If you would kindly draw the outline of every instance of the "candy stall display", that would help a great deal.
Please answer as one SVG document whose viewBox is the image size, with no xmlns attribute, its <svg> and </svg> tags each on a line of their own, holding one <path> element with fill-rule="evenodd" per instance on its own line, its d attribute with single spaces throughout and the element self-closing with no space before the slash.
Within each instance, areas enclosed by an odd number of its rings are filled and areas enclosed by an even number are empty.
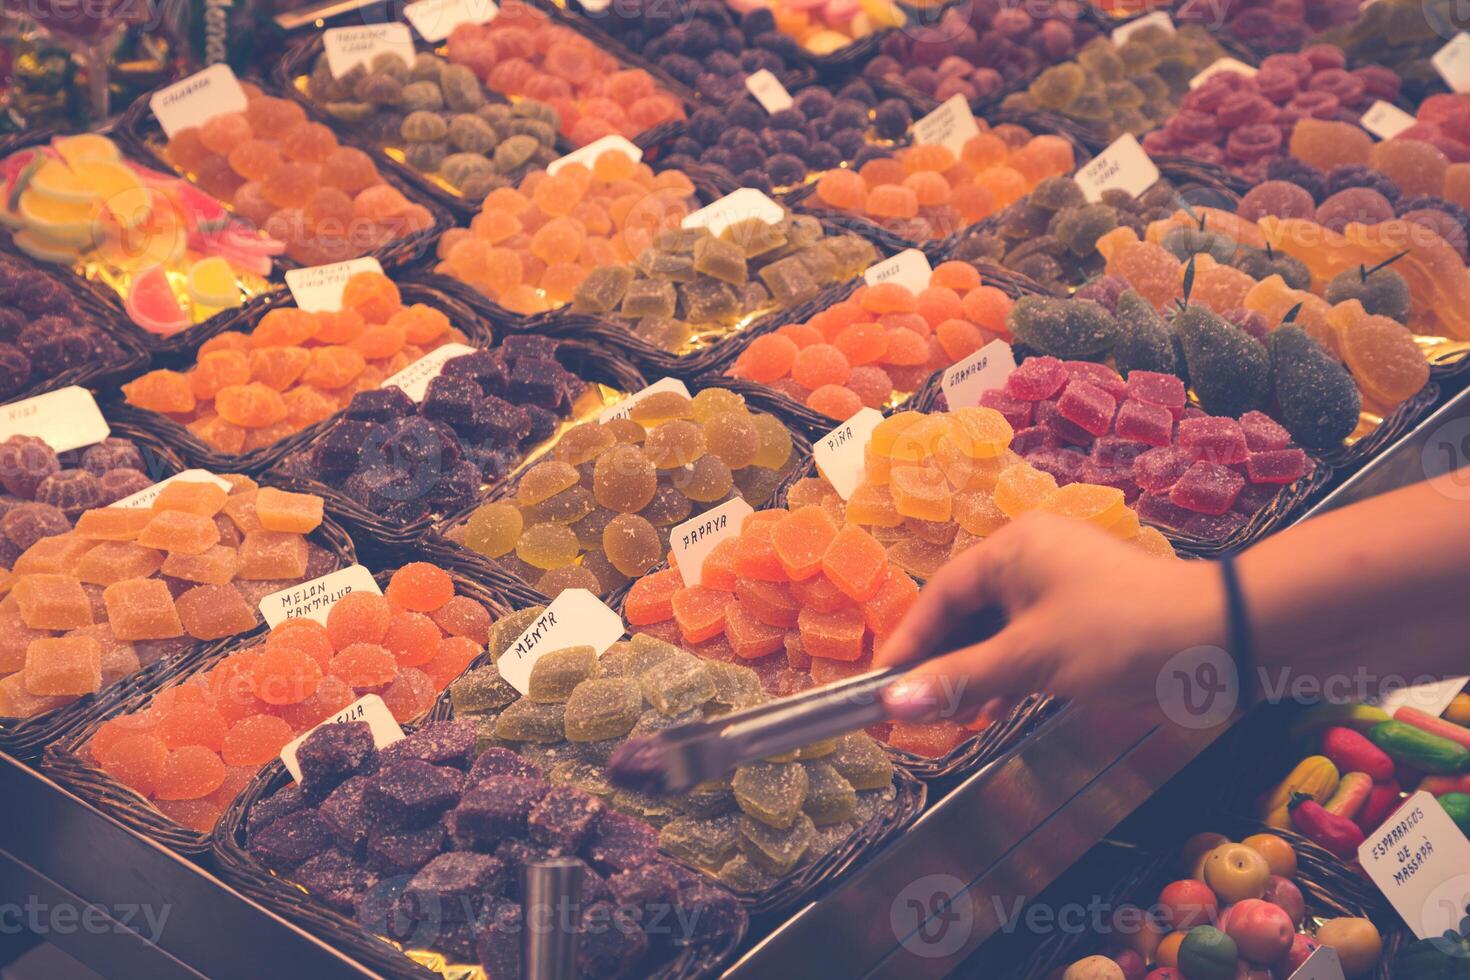
<svg viewBox="0 0 1470 980">
<path fill-rule="evenodd" d="M 743 15 L 760 10 L 769 11 L 777 31 L 793 39 L 814 62 L 824 67 L 852 64 L 871 54 L 872 41 L 887 36 L 892 30 L 904 28 L 909 20 L 903 7 L 894 0 L 860 0 L 856 3 L 846 0 L 829 0 L 815 4 L 802 0 L 726 0 L 732 8 Z"/>
</svg>

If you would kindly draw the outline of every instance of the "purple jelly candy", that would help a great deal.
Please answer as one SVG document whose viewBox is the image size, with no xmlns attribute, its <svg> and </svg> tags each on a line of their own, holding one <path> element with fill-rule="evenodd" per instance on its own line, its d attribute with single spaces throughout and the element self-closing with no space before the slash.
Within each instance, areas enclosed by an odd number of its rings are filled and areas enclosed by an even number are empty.
<svg viewBox="0 0 1470 980">
<path fill-rule="evenodd" d="M 1147 494 L 1169 490 L 1194 461 L 1190 453 L 1173 446 L 1166 446 L 1148 450 L 1134 460 L 1133 477 Z"/>
<path fill-rule="evenodd" d="M 527 819 L 527 832 L 533 841 L 559 848 L 567 852 L 575 852 L 586 842 L 604 805 L 589 794 L 570 786 L 552 786 L 532 809 Z"/>
<path fill-rule="evenodd" d="M 491 776 L 478 781 L 465 791 L 454 813 L 454 830 L 457 842 L 464 846 L 481 846 L 492 847 L 505 836 L 526 836 L 528 816 L 549 787 L 540 781 L 509 776 Z"/>
<path fill-rule="evenodd" d="M 423 416 L 442 421 L 456 427 L 473 423 L 476 409 L 485 395 L 473 379 L 441 375 L 430 380 L 420 410 Z"/>
<path fill-rule="evenodd" d="M 297 749 L 297 759 L 302 775 L 302 788 L 308 800 L 318 801 L 323 799 L 344 780 L 377 759 L 370 727 L 364 721 L 321 726 L 314 731 Z"/>
<path fill-rule="evenodd" d="M 331 846 L 332 838 L 329 829 L 315 809 L 304 809 L 280 817 L 254 834 L 249 845 L 250 851 L 273 870 L 280 872 L 288 871 Z"/>
<path fill-rule="evenodd" d="M 1026 461 L 1035 468 L 1051 474 L 1059 486 L 1077 482 L 1079 472 L 1087 457 L 1077 449 L 1065 448 L 1052 448 L 1033 451 L 1025 456 Z"/>
<path fill-rule="evenodd" d="M 1267 450 L 1251 453 L 1246 462 L 1247 475 L 1250 482 L 1258 484 L 1290 484 L 1305 474 L 1307 461 L 1305 452 L 1297 447 L 1277 450 Z"/>
<path fill-rule="evenodd" d="M 389 831 L 375 835 L 369 840 L 366 850 L 368 863 L 379 872 L 385 875 L 402 875 L 415 873 L 442 851 L 446 840 L 446 831 L 443 823 L 435 822 L 419 829 Z"/>
<path fill-rule="evenodd" d="M 1047 427 L 1038 425 L 1015 431 L 1011 442 L 1010 449 L 1019 455 L 1026 456 L 1038 450 L 1057 448 L 1060 444 L 1055 435 Z"/>
<path fill-rule="evenodd" d="M 1172 374 L 1143 371 L 1134 371 L 1129 374 L 1127 385 L 1127 397 L 1144 403 L 1169 408 L 1176 416 L 1186 407 L 1186 390 L 1182 379 Z"/>
<path fill-rule="evenodd" d="M 485 904 L 503 890 L 507 875 L 506 868 L 500 860 L 490 855 L 471 852 L 450 852 L 436 856 L 410 879 L 404 893 L 404 900 L 418 910 L 420 919 L 436 916 L 444 921 L 469 921 L 478 917 Z"/>
<path fill-rule="evenodd" d="M 487 916 L 488 922 L 479 933 L 476 942 L 476 954 L 487 976 L 493 980 L 503 977 L 518 978 L 522 975 L 522 950 L 524 939 L 521 907 L 517 904 L 502 902 L 495 905 L 493 913 Z"/>
<path fill-rule="evenodd" d="M 561 346 L 561 340 L 537 334 L 525 333 L 508 335 L 501 341 L 500 352 L 513 363 L 523 358 L 543 359 L 554 359 Z"/>
<path fill-rule="evenodd" d="M 1033 402 L 1052 397 L 1067 383 L 1068 375 L 1060 359 L 1048 356 L 1030 357 L 1016 368 L 1007 379 L 1004 390 L 1010 397 L 1020 400 Z"/>
<path fill-rule="evenodd" d="M 677 894 L 677 883 L 668 868 L 660 863 L 652 863 L 611 875 L 606 882 L 614 900 L 620 905 L 633 908 L 638 914 L 639 921 L 646 924 L 671 913 Z"/>
<path fill-rule="evenodd" d="M 1141 491 L 1131 474 L 1131 469 L 1099 465 L 1094 459 L 1088 457 L 1078 474 L 1079 482 L 1088 483 L 1116 488 L 1123 492 L 1126 502 L 1131 504 L 1140 495 Z"/>
<path fill-rule="evenodd" d="M 1225 417 L 1212 416 L 1203 418 L 1181 420 L 1178 427 L 1177 445 L 1198 460 L 1205 460 L 1224 466 L 1245 462 L 1248 452 L 1244 433 L 1238 421 Z"/>
<path fill-rule="evenodd" d="M 1141 521 L 1153 525 L 1174 529 L 1182 528 L 1193 512 L 1180 507 L 1172 502 L 1167 492 L 1149 492 L 1141 495 L 1134 506 Z"/>
<path fill-rule="evenodd" d="M 318 807 L 318 813 L 329 829 L 335 841 L 345 850 L 357 852 L 368 839 L 369 827 L 363 804 L 363 793 L 369 780 L 366 776 L 357 775 L 349 777 L 336 787 Z"/>
<path fill-rule="evenodd" d="M 1273 419 L 1261 412 L 1252 410 L 1241 416 L 1239 423 L 1245 437 L 1248 449 L 1253 452 L 1283 449 L 1289 445 L 1291 440 L 1290 435 L 1282 426 Z"/>
<path fill-rule="evenodd" d="M 523 358 L 516 361 L 510 373 L 507 398 L 515 402 L 534 405 L 550 410 L 557 410 L 565 404 L 567 389 L 563 379 L 564 370 L 557 361 L 538 358 Z"/>
<path fill-rule="evenodd" d="M 1198 513 L 1218 515 L 1229 511 L 1246 480 L 1239 474 L 1225 466 L 1205 459 L 1200 459 L 1192 465 L 1170 490 L 1169 500 L 1179 507 Z"/>
<path fill-rule="evenodd" d="M 1057 403 L 1060 416 L 1094 436 L 1103 435 L 1110 430 L 1116 410 L 1116 400 L 1105 390 L 1087 380 L 1072 380 Z"/>
<path fill-rule="evenodd" d="M 697 883 L 681 889 L 677 903 L 680 913 L 675 917 L 681 925 L 672 936 L 673 945 L 688 945 L 738 933 L 745 925 L 747 915 L 735 896 L 726 890 Z"/>
<path fill-rule="evenodd" d="M 145 470 L 146 465 L 141 452 L 134 443 L 126 439 L 110 437 L 90 447 L 82 454 L 81 467 L 99 478 L 111 470 L 122 469 Z"/>
<path fill-rule="evenodd" d="M 441 376 L 464 378 L 474 381 L 486 395 L 503 396 L 508 385 L 509 369 L 503 354 L 480 350 L 472 353 L 449 359 L 442 368 Z"/>
<path fill-rule="evenodd" d="M 1033 403 L 1009 396 L 1001 389 L 991 389 L 981 393 L 979 404 L 983 407 L 991 408 L 1001 413 L 1014 430 L 1018 431 L 1031 425 L 1033 414 Z"/>
<path fill-rule="evenodd" d="M 438 819 L 444 811 L 459 800 L 459 781 L 446 770 L 415 759 L 408 759 L 384 764 L 363 790 L 363 803 L 374 826 L 381 829 L 423 826 Z"/>
<path fill-rule="evenodd" d="M 1120 400 L 1125 396 L 1126 382 L 1117 372 L 1105 365 L 1087 361 L 1065 361 L 1064 365 L 1069 381 L 1085 381 L 1103 390 L 1116 401 Z"/>
<path fill-rule="evenodd" d="M 372 870 L 353 865 L 351 857 L 342 851 L 334 848 L 315 856 L 298 867 L 292 874 L 293 880 L 330 906 L 340 912 L 351 913 L 365 894 L 378 884 L 379 878 Z"/>
<path fill-rule="evenodd" d="M 259 801 L 250 808 L 246 823 L 247 833 L 251 839 L 261 829 L 283 816 L 301 809 L 308 804 L 298 785 L 293 784 L 278 791 L 268 798 Z"/>
<path fill-rule="evenodd" d="M 1090 457 L 1094 464 L 1102 468 L 1126 472 L 1130 477 L 1135 462 L 1139 456 L 1151 448 L 1147 443 L 1119 436 L 1106 436 L 1098 438 L 1093 445 Z"/>
<path fill-rule="evenodd" d="M 657 831 L 647 824 L 633 817 L 607 809 L 600 815 L 592 838 L 583 850 L 583 856 L 596 868 L 604 873 L 615 873 L 644 865 L 655 859 L 657 851 Z"/>
<path fill-rule="evenodd" d="M 1035 403 L 1036 409 L 1035 413 L 1037 423 L 1047 429 L 1059 445 L 1068 445 L 1089 447 L 1095 437 L 1092 433 L 1062 416 L 1057 401 L 1049 400 Z"/>
<path fill-rule="evenodd" d="M 416 406 L 413 400 L 397 385 L 372 390 L 359 392 L 354 395 L 344 412 L 347 418 L 381 423 L 415 414 Z"/>
<path fill-rule="evenodd" d="M 1271 484 L 1248 484 L 1240 493 L 1232 507 L 1234 511 L 1249 516 L 1253 515 L 1275 499 L 1282 489 L 1279 485 Z"/>
<path fill-rule="evenodd" d="M 1200 539 L 1212 541 L 1221 541 L 1228 538 L 1246 524 L 1248 519 L 1243 515 L 1233 510 L 1220 515 L 1194 514 L 1189 517 L 1181 529 L 1184 533 Z"/>
<path fill-rule="evenodd" d="M 540 781 L 543 777 L 540 768 L 508 749 L 500 747 L 490 747 L 476 757 L 470 769 L 470 776 L 472 783 L 477 784 L 488 776 L 511 776 Z"/>
<path fill-rule="evenodd" d="M 386 430 L 377 422 L 348 418 L 339 422 L 322 435 L 313 448 L 312 461 L 316 469 L 324 475 L 338 475 L 350 473 L 357 469 L 365 449 L 377 450 L 381 447 L 387 436 Z"/>
<path fill-rule="evenodd" d="M 488 395 L 476 416 L 477 437 L 488 445 L 512 447 L 517 446 L 531 431 L 531 419 L 525 407 Z"/>
<path fill-rule="evenodd" d="M 466 771 L 475 757 L 476 723 L 468 720 L 429 722 L 412 734 L 381 750 L 382 760 L 416 759 L 437 766 L 447 766 Z"/>
<path fill-rule="evenodd" d="M 1126 439 L 1139 441 L 1154 446 L 1169 446 L 1172 441 L 1174 420 L 1172 412 L 1168 408 L 1129 398 L 1118 411 L 1115 428 L 1118 435 Z"/>
<path fill-rule="evenodd" d="M 583 976 L 616 976 L 624 973 L 647 953 L 649 944 L 648 936 L 637 921 L 634 910 L 618 907 L 609 902 L 598 902 L 584 908 L 580 930 L 581 942 L 577 957 L 579 970 Z"/>
</svg>

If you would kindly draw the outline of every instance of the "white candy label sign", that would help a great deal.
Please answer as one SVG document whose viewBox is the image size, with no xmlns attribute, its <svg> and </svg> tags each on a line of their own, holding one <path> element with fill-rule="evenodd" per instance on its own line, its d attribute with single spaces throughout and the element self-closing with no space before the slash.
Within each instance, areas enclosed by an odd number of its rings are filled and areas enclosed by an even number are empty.
<svg viewBox="0 0 1470 980">
<path fill-rule="evenodd" d="M 167 136 L 171 138 L 182 130 L 200 125 L 217 115 L 243 111 L 247 103 L 246 95 L 229 64 L 219 63 L 185 78 L 154 93 L 149 100 L 150 108 Z"/>
<path fill-rule="evenodd" d="M 686 586 L 697 586 L 701 584 L 702 566 L 709 554 L 720 541 L 738 534 L 746 518 L 755 511 L 743 498 L 737 496 L 723 504 L 674 527 L 669 537 L 676 565 Z"/>
<path fill-rule="evenodd" d="M 337 263 L 287 270 L 285 274 L 286 283 L 298 308 L 308 312 L 336 312 L 341 310 L 345 287 L 350 277 L 363 272 L 383 273 L 382 266 L 376 258 L 369 256 Z"/>
<path fill-rule="evenodd" d="M 813 448 L 814 460 L 820 472 L 844 500 L 848 499 L 864 477 L 864 449 L 873 431 L 883 420 L 882 413 L 872 408 L 864 407 L 848 420 L 815 442 Z"/>
<path fill-rule="evenodd" d="M 622 618 L 586 589 L 569 589 L 562 592 L 504 653 L 496 663 L 500 675 L 523 695 L 529 692 L 529 680 L 536 661 L 548 652 L 575 646 L 592 646 L 600 656 L 625 633 Z"/>
<path fill-rule="evenodd" d="M 78 386 L 70 386 L 41 394 L 0 407 L 0 442 L 18 434 L 40 438 L 58 453 L 96 444 L 109 436 L 110 428 L 90 391 Z"/>
</svg>

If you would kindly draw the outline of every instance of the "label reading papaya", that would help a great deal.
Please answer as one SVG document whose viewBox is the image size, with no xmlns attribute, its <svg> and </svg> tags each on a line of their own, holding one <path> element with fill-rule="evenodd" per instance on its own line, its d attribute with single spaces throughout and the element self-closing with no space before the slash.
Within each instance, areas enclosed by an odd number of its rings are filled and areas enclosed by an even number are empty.
<svg viewBox="0 0 1470 980">
<path fill-rule="evenodd" d="M 738 496 L 671 529 L 670 543 L 675 563 L 686 586 L 697 586 L 701 584 L 703 563 L 708 555 L 720 541 L 738 534 L 746 518 L 754 512 L 752 506 Z"/>
</svg>

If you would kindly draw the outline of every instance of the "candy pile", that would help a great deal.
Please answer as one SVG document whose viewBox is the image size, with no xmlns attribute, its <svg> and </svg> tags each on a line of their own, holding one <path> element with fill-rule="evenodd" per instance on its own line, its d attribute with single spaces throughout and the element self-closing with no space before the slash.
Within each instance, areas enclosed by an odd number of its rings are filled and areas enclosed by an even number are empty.
<svg viewBox="0 0 1470 980">
<path fill-rule="evenodd" d="M 1321 43 L 1294 54 L 1274 54 L 1265 59 L 1258 74 L 1248 77 L 1233 71 L 1218 72 L 1180 99 L 1179 109 L 1163 127 L 1144 136 L 1142 145 L 1150 154 L 1177 154 L 1221 165 L 1253 181 L 1265 178 L 1270 161 L 1285 154 L 1288 143 L 1298 142 L 1292 132 L 1298 122 L 1310 119 L 1336 120 L 1343 116 L 1353 121 L 1375 100 L 1393 101 L 1398 95 L 1400 80 L 1391 72 L 1376 65 L 1347 70 L 1341 49 Z M 1353 144 L 1371 143 L 1371 137 L 1359 129 Z"/>
<path fill-rule="evenodd" d="M 385 593 L 350 592 L 330 607 L 325 626 L 311 618 L 291 618 L 276 627 L 260 642 L 229 654 L 215 666 L 155 695 L 147 708 L 103 722 L 85 747 L 104 772 L 151 802 L 170 819 L 192 829 L 207 833 L 241 788 L 290 741 L 368 693 L 378 694 L 399 722 L 407 722 L 427 712 L 437 695 L 483 651 L 491 625 L 490 614 L 476 601 L 457 594 L 448 573 L 420 561 L 401 567 L 393 576 Z"/>
<path fill-rule="evenodd" d="M 0 202 L 0 222 L 14 229 L 15 246 L 38 261 L 69 265 L 120 293 L 131 321 L 148 332 L 165 335 L 183 330 L 266 290 L 274 256 L 285 250 L 281 242 L 253 231 L 231 216 L 219 201 L 181 179 L 150 170 L 124 158 L 113 140 L 95 133 L 53 138 L 53 142 L 18 151 L 0 162 L 0 179 L 5 193 Z"/>
<path fill-rule="evenodd" d="M 1181 96 L 1188 92 L 1189 80 L 1225 54 L 1216 41 L 1198 25 L 1185 25 L 1173 34 L 1153 25 L 1134 32 L 1121 47 L 1104 37 L 1095 38 L 1079 51 L 1076 59 L 1046 69 L 1023 91 L 1005 97 L 1003 108 L 1054 112 L 1088 127 L 1104 143 L 1126 133 L 1141 135 L 1169 118 Z"/>
<path fill-rule="evenodd" d="M 1173 14 L 1177 23 L 1196 23 L 1213 30 L 1225 30 L 1257 49 L 1278 52 L 1296 52 L 1310 39 L 1336 26 L 1348 23 L 1358 16 L 1360 7 L 1356 0 L 1306 0 L 1299 4 L 1286 5 L 1257 0 L 1188 0 Z"/>
<path fill-rule="evenodd" d="M 984 259 L 1017 271 L 1060 295 L 1088 281 L 1103 269 L 1103 260 L 1096 247 L 1098 237 L 1124 224 L 1142 234 L 1149 222 L 1171 215 L 1179 206 L 1176 191 L 1162 179 L 1137 198 L 1119 190 L 1108 190 L 1096 204 L 1088 204 L 1080 186 L 1071 177 L 1059 176 L 1041 180 L 1030 194 L 1000 212 L 995 221 L 970 230 L 956 246 L 956 257 L 969 260 Z"/>
<path fill-rule="evenodd" d="M 1456 33 L 1470 27 L 1470 20 L 1451 0 L 1387 0 L 1381 7 L 1378 3 L 1362 6 L 1358 17 L 1327 32 L 1322 40 L 1341 48 L 1352 63 L 1381 65 L 1396 74 L 1412 92 L 1443 91 L 1443 78 L 1430 60 Z"/>
<path fill-rule="evenodd" d="M 550 856 L 581 857 L 581 929 L 576 971 L 586 977 L 649 975 L 678 947 L 712 941 L 743 929 L 746 915 L 733 895 L 697 874 L 658 855 L 658 832 L 646 823 L 610 809 L 604 802 L 504 749 L 477 754 L 473 722 L 437 722 L 379 750 L 365 722 L 325 725 L 299 747 L 303 780 L 257 803 L 247 816 L 248 848 L 254 856 L 357 924 L 411 949 L 433 948 L 453 963 L 479 963 L 490 978 L 523 976 L 522 865 Z"/>
<path fill-rule="evenodd" d="M 464 65 L 451 64 L 431 52 L 419 52 L 411 66 L 389 53 L 374 60 L 372 70 L 360 63 L 340 79 L 332 76 L 326 53 L 319 57 L 307 82 L 306 93 L 323 111 L 352 130 L 366 136 L 417 171 L 436 176 L 470 201 L 479 201 L 493 188 L 508 185 L 510 176 L 528 164 L 542 166 L 555 159 L 558 118 L 554 109 L 529 98 L 509 106 L 499 99 L 489 100 L 474 72 Z"/>
<path fill-rule="evenodd" d="M 223 453 L 236 454 L 266 447 L 336 413 L 360 391 L 374 389 L 386 378 L 442 344 L 465 339 L 443 313 L 421 302 L 403 307 L 396 284 L 380 273 L 366 272 L 355 274 L 345 285 L 341 311 L 313 313 L 289 306 L 269 310 L 249 333 L 228 331 L 202 344 L 195 364 L 184 372 L 159 368 L 121 386 L 129 405 L 164 414 L 187 427 L 205 444 Z"/>
<path fill-rule="evenodd" d="M 446 360 L 440 374 L 429 382 L 424 398 L 417 404 L 396 385 L 357 394 L 347 406 L 344 417 L 307 448 L 286 459 L 285 468 L 337 489 L 383 521 L 409 524 L 432 513 L 450 513 L 473 503 L 485 483 L 501 478 L 519 462 L 526 448 L 549 438 L 588 386 L 557 361 L 558 341 L 538 336 L 510 336 L 494 351 L 479 351 Z"/>
<path fill-rule="evenodd" d="M 1418 107 L 1416 124 L 1398 135 L 1395 139 L 1421 140 L 1431 143 L 1455 163 L 1464 163 L 1470 160 L 1470 101 L 1470 95 L 1454 93 L 1440 93 L 1427 97 Z M 1461 187 L 1465 185 L 1464 168 L 1455 172 L 1463 176 L 1452 182 Z"/>
<path fill-rule="evenodd" d="M 996 287 L 983 285 L 980 274 L 968 263 L 951 261 L 934 268 L 927 288 L 916 294 L 896 282 L 861 287 L 849 298 L 824 310 L 803 324 L 789 324 L 756 339 L 737 357 L 728 374 L 765 384 L 814 410 L 841 422 L 865 406 L 882 409 L 918 390 L 930 375 L 974 353 L 991 340 L 1008 335 L 1005 319 L 1013 300 Z"/>
<path fill-rule="evenodd" d="M 648 250 L 660 232 L 677 229 L 683 218 L 698 207 L 692 182 L 679 170 L 664 169 L 659 175 L 619 150 L 607 150 L 590 167 L 569 162 L 552 175 L 538 169 L 526 175 L 517 188 L 502 187 L 491 191 L 468 229 L 451 229 L 439 239 L 437 272 L 459 279 L 511 312 L 530 315 L 569 303 L 591 271 L 603 266 L 625 266 Z"/>
<path fill-rule="evenodd" d="M 635 402 L 628 418 L 582 424 L 567 431 L 551 450 L 550 458 L 531 467 L 520 478 L 514 496 L 483 505 L 448 535 L 552 597 L 570 587 L 606 594 L 649 571 L 667 552 L 671 527 L 738 494 L 755 507 L 765 503 L 794 464 L 792 437 L 776 417 L 749 411 L 741 395 L 711 387 L 690 398 L 677 392 L 656 392 Z"/>
<path fill-rule="evenodd" d="M 880 45 L 880 55 L 866 65 L 865 76 L 895 79 L 941 103 L 959 93 L 972 103 L 998 94 L 1004 87 L 1028 77 L 1044 67 L 1075 56 L 1079 48 L 1097 36 L 1100 30 L 1082 14 L 1082 6 L 1072 0 L 1045 0 L 1023 4 L 1010 0 L 968 0 L 944 11 L 936 24 L 918 25 L 886 35 Z"/>
<path fill-rule="evenodd" d="M 1066 980 L 1124 980 L 1133 977 L 1194 978 L 1238 976 L 1291 977 L 1321 945 L 1333 948 L 1345 978 L 1364 978 L 1373 974 L 1383 951 L 1382 937 L 1370 919 L 1360 917 L 1308 915 L 1303 889 L 1297 884 L 1298 856 L 1288 840 L 1271 833 L 1254 834 L 1237 843 L 1218 833 L 1197 833 L 1183 847 L 1178 871 L 1188 876 L 1165 885 L 1149 908 L 1125 904 L 1112 912 L 1110 930 L 1115 938 L 1105 952 L 1071 963 L 1061 975 Z"/>
<path fill-rule="evenodd" d="M 712 104 L 725 104 L 745 94 L 745 77 L 762 69 L 779 76 L 801 67 L 802 57 L 794 41 L 777 31 L 774 16 L 765 8 L 738 15 L 724 4 L 689 0 L 635 0 L 593 10 L 583 6 L 584 16 L 632 50 L 639 53 Z"/>
<path fill-rule="evenodd" d="M 795 93 L 793 107 L 770 114 L 752 99 L 742 99 L 725 108 L 700 108 L 692 114 L 685 132 L 672 143 L 668 166 L 702 164 L 732 183 L 769 193 L 802 185 L 810 176 L 848 163 L 858 166 L 889 153 L 888 149 L 870 142 L 869 131 L 880 141 L 901 140 L 912 122 L 912 110 L 902 99 L 879 99 L 867 82 L 855 80 L 833 94 L 815 86 Z"/>
<path fill-rule="evenodd" d="M 323 502 L 317 497 L 257 487 L 245 477 L 231 477 L 231 493 L 212 483 L 172 481 L 147 508 L 100 507 L 103 481 L 85 469 L 55 471 L 34 488 L 38 499 L 64 500 L 76 519 L 73 527 L 62 508 L 48 503 L 13 504 L 0 522 L 9 544 L 32 540 L 15 560 L 10 589 L 0 606 L 4 627 L 0 644 L 0 717 L 25 717 L 48 711 L 98 691 L 146 664 L 180 655 L 199 641 L 219 640 L 253 629 L 260 620 L 256 606 L 264 596 L 332 570 L 335 557 L 306 539 L 322 520 Z M 3 445 L 7 484 L 35 471 L 47 452 L 44 446 L 17 436 Z M 93 466 L 136 462 L 137 450 L 129 444 L 105 443 L 91 449 Z M 114 483 L 136 470 L 112 469 Z"/>
<path fill-rule="evenodd" d="M 854 234 L 826 235 L 820 220 L 808 215 L 789 215 L 779 222 L 767 222 L 756 216 L 727 226 L 717 237 L 704 227 L 674 229 L 657 234 L 632 265 L 604 265 L 592 270 L 576 289 L 573 311 L 613 317 L 637 337 L 664 351 L 682 352 L 699 330 L 722 334 L 759 313 L 793 308 L 816 297 L 823 287 L 852 278 L 880 258 L 871 241 Z"/>
<path fill-rule="evenodd" d="M 944 238 L 1021 199 L 1041 181 L 1070 173 L 1074 165 L 1073 145 L 1061 137 L 1047 134 L 1034 136 L 1019 126 L 1003 124 L 993 131 L 982 121 L 976 120 L 982 131 L 965 143 L 959 158 L 943 144 L 916 145 L 897 151 L 894 158 L 870 160 L 858 170 L 838 169 L 827 172 L 817 183 L 816 199 L 826 206 L 866 217 L 887 229 L 915 242 Z"/>
<path fill-rule="evenodd" d="M 614 57 L 571 28 L 551 21 L 548 15 L 519 0 L 507 0 L 492 21 L 485 25 L 461 24 L 448 36 L 447 53 L 450 61 L 469 67 L 488 87 L 514 99 L 527 98 L 550 104 L 559 119 L 560 132 L 579 147 L 607 135 L 620 134 L 630 139 L 664 123 L 686 118 L 680 99 L 660 86 L 644 69 L 624 69 Z"/>
<path fill-rule="evenodd" d="M 0 253 L 0 400 L 9 400 L 67 371 L 79 368 L 98 370 L 119 364 L 127 357 L 119 344 L 91 322 L 91 318 L 62 283 L 53 277 Z"/>
<path fill-rule="evenodd" d="M 232 203 L 235 212 L 286 246 L 286 255 L 306 266 L 337 262 L 364 255 L 392 241 L 433 227 L 434 217 L 423 205 L 412 202 L 384 180 L 370 156 L 358 148 L 340 145 L 330 127 L 307 121 L 303 107 L 290 100 L 269 96 L 247 84 L 248 103 L 244 111 L 217 114 L 200 125 L 177 131 L 163 149 L 164 158 L 215 197 Z"/>
<path fill-rule="evenodd" d="M 856 4 L 842 0 L 828 0 L 815 4 L 802 0 L 735 0 L 729 4 L 737 11 L 743 13 L 765 8 L 772 13 L 776 29 L 795 40 L 811 54 L 822 56 L 839 51 L 856 40 L 883 29 L 905 27 L 906 16 L 902 8 L 893 0 L 866 0 Z"/>
<path fill-rule="evenodd" d="M 984 392 L 980 402 L 1003 414 L 1016 432 L 1010 447 L 1051 483 L 1064 487 L 1077 482 L 1104 484 L 1132 503 L 1143 521 L 1209 540 L 1225 539 L 1314 465 L 1285 428 L 1257 410 L 1239 416 L 1208 415 L 1187 403 L 1184 382 L 1177 375 L 1132 369 L 1126 381 L 1106 365 L 1045 357 L 1029 357 L 1007 380 L 1005 387 Z M 1191 306 L 1177 318 L 1176 327 L 1186 348 L 1202 349 L 1214 357 L 1230 357 L 1247 336 L 1201 307 Z M 1304 366 L 1288 358 L 1277 371 L 1277 390 L 1304 401 L 1318 397 Z M 1273 336 L 1272 348 L 1287 356 L 1327 360 L 1315 343 L 1298 329 L 1283 326 Z M 1017 306 L 1014 323 L 1046 321 L 1071 311 L 1043 309 L 1023 299 Z M 1131 307 L 1134 316 L 1143 317 L 1146 306 L 1140 302 Z M 1088 301 L 1073 301 L 1072 308 L 1097 307 Z M 1046 298 L 1047 305 L 1065 302 Z"/>
<path fill-rule="evenodd" d="M 609 757 L 627 738 L 652 735 L 672 726 L 759 704 L 765 699 L 758 672 L 734 662 L 703 659 L 653 636 L 635 632 L 631 640 L 617 642 L 600 657 L 587 646 L 547 651 L 534 664 L 524 698 L 490 666 L 475 669 L 450 687 L 457 717 L 474 718 L 485 753 L 509 756 L 509 747 L 545 770 L 549 778 L 599 798 L 610 807 L 660 827 L 659 843 L 665 852 L 711 874 L 730 889 L 743 893 L 761 892 L 776 879 L 836 847 L 894 797 L 892 762 L 863 732 L 807 746 L 783 758 L 740 766 L 725 778 L 701 784 L 687 794 L 671 798 L 610 786 L 603 772 Z M 491 644 L 492 656 L 499 657 L 544 610 L 538 606 L 505 618 Z"/>
</svg>

